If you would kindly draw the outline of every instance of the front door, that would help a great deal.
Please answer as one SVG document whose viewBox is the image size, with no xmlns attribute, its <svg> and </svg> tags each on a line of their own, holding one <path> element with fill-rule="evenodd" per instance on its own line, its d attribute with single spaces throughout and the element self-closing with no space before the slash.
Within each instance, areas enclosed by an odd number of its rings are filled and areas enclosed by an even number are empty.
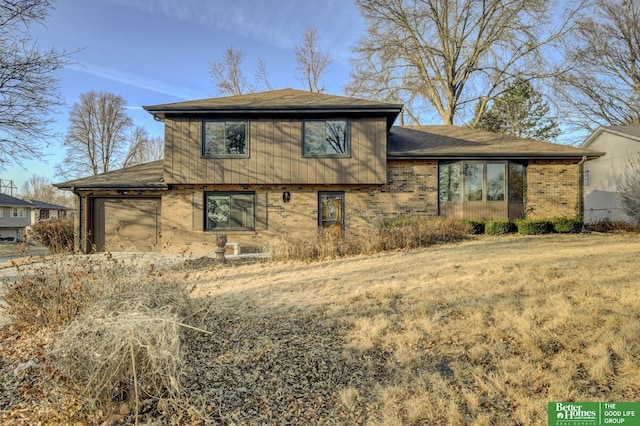
<svg viewBox="0 0 640 426">
<path fill-rule="evenodd" d="M 344 192 L 319 192 L 319 205 L 318 209 L 319 215 L 319 225 L 320 229 L 323 234 L 328 234 L 337 239 L 342 238 L 344 231 Z"/>
</svg>

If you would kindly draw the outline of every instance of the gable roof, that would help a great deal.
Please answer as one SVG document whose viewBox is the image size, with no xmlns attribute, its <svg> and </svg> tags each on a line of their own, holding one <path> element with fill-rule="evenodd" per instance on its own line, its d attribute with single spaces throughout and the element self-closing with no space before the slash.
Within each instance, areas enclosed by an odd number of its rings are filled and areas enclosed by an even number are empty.
<svg viewBox="0 0 640 426">
<path fill-rule="evenodd" d="M 142 164 L 101 174 L 60 183 L 53 184 L 53 186 L 62 189 L 112 189 L 116 190 L 120 189 L 124 190 L 141 189 L 167 189 L 167 185 L 164 183 L 163 174 L 163 160 L 156 161 Z"/>
<path fill-rule="evenodd" d="M 23 200 L 13 197 L 9 195 L 0 193 L 0 206 L 19 207 L 33 208 L 31 204 Z"/>
<path fill-rule="evenodd" d="M 262 114 L 284 114 L 317 113 L 332 114 L 365 113 L 370 114 L 375 113 L 387 116 L 388 127 L 391 126 L 403 108 L 402 104 L 393 104 L 306 91 L 287 88 L 283 89 L 235 96 L 222 97 L 148 106 L 142 107 L 160 120 L 164 119 L 167 114 L 226 114 L 235 115 Z"/>
<path fill-rule="evenodd" d="M 392 127 L 389 135 L 387 148 L 388 158 L 396 159 L 409 158 L 429 158 L 450 159 L 461 158 L 472 159 L 476 158 L 511 159 L 543 159 L 581 158 L 585 156 L 589 158 L 595 158 L 605 154 L 564 145 L 522 138 L 479 130 L 467 127 L 448 125 L 434 125 L 432 126 L 414 126 Z"/>
<path fill-rule="evenodd" d="M 29 200 L 30 203 L 35 207 L 39 209 L 60 210 L 70 210 L 70 208 L 68 207 L 54 204 L 40 201 L 36 200 Z"/>
<path fill-rule="evenodd" d="M 582 148 L 587 148 L 603 133 L 609 133 L 618 135 L 633 140 L 640 142 L 640 126 L 628 126 L 619 125 L 615 126 L 602 126 L 595 130 L 592 134 L 588 136 L 585 140 L 580 146 Z"/>
</svg>

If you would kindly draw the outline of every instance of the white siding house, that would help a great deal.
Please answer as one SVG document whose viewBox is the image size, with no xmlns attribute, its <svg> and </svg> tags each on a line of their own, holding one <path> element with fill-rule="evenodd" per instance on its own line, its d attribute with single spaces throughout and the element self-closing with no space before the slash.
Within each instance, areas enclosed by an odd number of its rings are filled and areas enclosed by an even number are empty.
<svg viewBox="0 0 640 426">
<path fill-rule="evenodd" d="M 584 197 L 584 223 L 590 223 L 602 221 L 620 221 L 631 222 L 630 218 L 623 212 L 618 191 L 618 185 L 622 176 L 629 171 L 629 161 L 640 161 L 640 126 L 608 126 L 599 128 L 582 143 L 580 147 L 606 153 L 602 157 L 586 162 L 583 167 Z"/>
</svg>

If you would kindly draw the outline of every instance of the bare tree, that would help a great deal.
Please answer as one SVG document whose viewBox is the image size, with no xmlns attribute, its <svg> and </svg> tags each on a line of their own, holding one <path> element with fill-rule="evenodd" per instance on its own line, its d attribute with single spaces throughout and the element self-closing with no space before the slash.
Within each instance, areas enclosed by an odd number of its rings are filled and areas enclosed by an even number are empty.
<svg viewBox="0 0 640 426">
<path fill-rule="evenodd" d="M 629 159 L 625 173 L 618 185 L 618 190 L 620 194 L 621 204 L 623 211 L 633 220 L 635 224 L 640 225 L 640 155 Z"/>
<path fill-rule="evenodd" d="M 91 91 L 81 95 L 79 102 L 74 104 L 69 116 L 69 127 L 65 140 L 66 152 L 63 162 L 56 167 L 58 174 L 65 178 L 71 178 L 104 173 L 120 167 L 125 157 L 129 138 L 127 133 L 132 124 L 132 120 L 126 113 L 126 102 L 122 97 L 112 93 Z"/>
<path fill-rule="evenodd" d="M 45 176 L 35 174 L 25 181 L 24 181 L 20 189 L 20 195 L 23 199 L 34 200 L 55 204 L 68 206 L 73 205 L 73 201 L 69 192 L 61 191 L 54 187 L 49 179 Z"/>
<path fill-rule="evenodd" d="M 549 53 L 567 32 L 581 3 L 574 4 L 574 9 L 565 12 L 564 18 L 556 25 L 550 2 L 543 0 L 354 0 L 368 24 L 367 33 L 354 48 L 353 71 L 345 91 L 350 94 L 378 98 L 389 96 L 390 100 L 408 99 L 414 109 L 413 116 L 418 122 L 423 110 L 435 110 L 445 125 L 481 116 L 490 101 L 507 89 L 508 82 L 517 75 L 526 80 L 543 79 L 556 75 L 559 71 L 544 60 L 553 56 Z"/>
<path fill-rule="evenodd" d="M 210 61 L 210 73 L 214 83 L 218 89 L 219 93 L 223 95 L 240 95 L 255 92 L 255 86 L 249 83 L 242 70 L 241 66 L 245 56 L 243 51 L 229 46 L 226 50 L 222 61 L 218 62 Z"/>
<path fill-rule="evenodd" d="M 124 168 L 153 161 L 162 159 L 164 155 L 164 140 L 160 137 L 150 137 L 147 131 L 143 127 L 136 126 L 133 131 L 131 136 L 131 140 L 128 152 L 123 164 Z"/>
<path fill-rule="evenodd" d="M 582 128 L 591 131 L 601 125 L 640 124 L 640 3 L 636 1 L 620 0 L 594 0 L 578 22 L 573 43 L 568 44 L 565 56 L 568 62 L 572 64 L 572 70 L 558 78 L 558 94 L 564 105 L 562 109 L 569 112 L 565 118 Z"/>
<path fill-rule="evenodd" d="M 266 90 L 273 90 L 273 87 L 269 81 L 268 74 L 265 62 L 261 59 L 259 59 L 255 74 L 255 78 L 258 84 Z"/>
<path fill-rule="evenodd" d="M 48 0 L 0 0 L 0 169 L 4 169 L 9 161 L 21 164 L 25 159 L 41 158 L 41 146 L 54 136 L 49 126 L 52 121 L 50 115 L 54 108 L 63 103 L 58 91 L 58 83 L 54 71 L 68 63 L 70 54 L 53 50 L 41 51 L 29 33 L 30 28 L 33 23 L 43 24 L 52 2 Z"/>
<path fill-rule="evenodd" d="M 311 92 L 322 92 L 326 89 L 320 83 L 328 68 L 332 61 L 330 53 L 322 51 L 319 46 L 319 38 L 316 27 L 312 26 L 303 34 L 303 41 L 301 45 L 296 45 L 294 50 L 297 64 L 297 68 L 300 74 L 299 79 L 304 86 Z"/>
</svg>

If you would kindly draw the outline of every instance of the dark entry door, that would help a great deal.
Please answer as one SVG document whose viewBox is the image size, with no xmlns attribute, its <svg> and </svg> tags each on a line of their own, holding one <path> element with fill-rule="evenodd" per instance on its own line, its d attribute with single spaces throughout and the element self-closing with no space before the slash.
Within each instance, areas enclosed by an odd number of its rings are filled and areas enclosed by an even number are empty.
<svg viewBox="0 0 640 426">
<path fill-rule="evenodd" d="M 318 209 L 319 215 L 319 226 L 323 234 L 328 233 L 334 237 L 341 238 L 344 232 L 344 192 L 319 192 L 319 205 Z"/>
</svg>

